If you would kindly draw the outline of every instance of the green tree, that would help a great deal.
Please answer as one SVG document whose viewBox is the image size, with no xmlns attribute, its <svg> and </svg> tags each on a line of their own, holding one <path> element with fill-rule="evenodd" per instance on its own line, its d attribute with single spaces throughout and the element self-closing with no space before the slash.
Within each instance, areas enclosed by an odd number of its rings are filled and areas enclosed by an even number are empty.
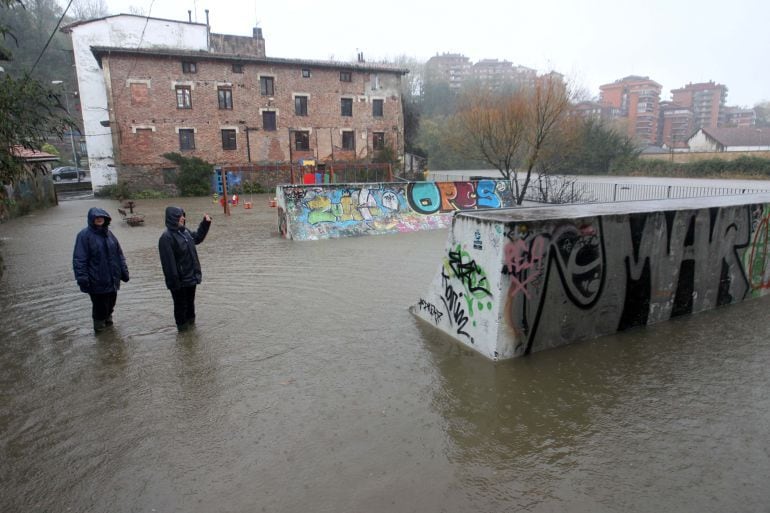
<svg viewBox="0 0 770 513">
<path fill-rule="evenodd" d="M 756 122 L 757 126 L 770 126 L 770 101 L 765 101 L 755 105 L 754 109 L 756 113 Z"/>
<path fill-rule="evenodd" d="M 17 156 L 18 148 L 39 150 L 51 134 L 60 138 L 74 126 L 59 98 L 51 88 L 50 83 L 36 80 L 26 71 L 10 72 L 12 62 L 7 66 L 8 70 L 0 76 L 0 181 L 14 181 L 24 173 L 24 164 Z M 15 18 L 7 14 L 19 14 L 25 7 L 21 0 L 0 0 L 0 32 L 3 36 L 3 42 L 0 46 L 0 55 L 4 59 L 10 59 L 21 46 L 10 48 L 3 45 L 10 40 L 15 44 L 21 41 L 17 31 L 19 27 L 10 24 Z"/>
<path fill-rule="evenodd" d="M 548 155 L 541 163 L 542 168 L 548 172 L 562 174 L 609 174 L 614 170 L 622 167 L 637 158 L 640 152 L 631 139 L 603 122 L 592 119 L 575 119 L 573 123 L 566 123 L 560 137 L 558 146 L 550 151 Z"/>
<path fill-rule="evenodd" d="M 185 157 L 176 152 L 172 152 L 161 155 L 165 158 L 175 163 L 179 166 L 179 171 L 177 177 L 176 184 L 182 196 L 204 196 L 209 194 L 212 174 L 214 165 L 197 157 Z"/>
</svg>

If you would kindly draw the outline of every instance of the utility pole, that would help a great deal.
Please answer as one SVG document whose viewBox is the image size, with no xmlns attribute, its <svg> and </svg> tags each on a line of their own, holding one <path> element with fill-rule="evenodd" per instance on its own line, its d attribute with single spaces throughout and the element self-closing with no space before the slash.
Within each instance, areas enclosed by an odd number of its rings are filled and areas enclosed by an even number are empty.
<svg viewBox="0 0 770 513">
<path fill-rule="evenodd" d="M 81 179 L 76 152 L 72 127 L 70 127 L 69 134 L 70 142 L 71 146 L 72 158 L 73 163 L 76 170 L 77 182 L 79 183 Z M 65 101 L 65 109 L 67 113 L 68 117 L 72 118 L 71 117 L 68 98 L 69 94 L 65 87 L 62 87 Z M 61 80 L 53 80 L 51 83 L 54 85 L 60 85 L 64 86 L 65 82 Z"/>
</svg>

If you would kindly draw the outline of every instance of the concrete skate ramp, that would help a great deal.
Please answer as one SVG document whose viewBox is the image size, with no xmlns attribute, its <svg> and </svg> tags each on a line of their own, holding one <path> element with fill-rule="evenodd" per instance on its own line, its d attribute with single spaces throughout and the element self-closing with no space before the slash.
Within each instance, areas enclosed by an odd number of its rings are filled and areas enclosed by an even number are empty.
<svg viewBox="0 0 770 513">
<path fill-rule="evenodd" d="M 744 196 L 553 207 L 536 207 L 490 212 L 458 213 L 454 218 L 441 264 L 425 295 L 410 308 L 413 314 L 491 359 L 506 359 L 729 304 L 764 295 L 770 290 L 770 193 Z"/>
<path fill-rule="evenodd" d="M 451 217 L 454 212 L 471 210 L 507 208 L 515 205 L 510 180 L 491 180 L 443 182 L 356 183 L 307 185 L 284 185 L 276 187 L 276 195 L 281 236 L 296 240 L 313 240 L 339 237 L 406 232 L 445 228 L 451 224 Z"/>
</svg>

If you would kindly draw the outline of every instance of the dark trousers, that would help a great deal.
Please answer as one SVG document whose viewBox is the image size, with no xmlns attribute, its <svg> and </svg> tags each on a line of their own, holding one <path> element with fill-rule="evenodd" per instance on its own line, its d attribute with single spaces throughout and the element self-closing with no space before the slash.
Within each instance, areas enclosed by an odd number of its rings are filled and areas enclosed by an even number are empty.
<svg viewBox="0 0 770 513">
<path fill-rule="evenodd" d="M 117 292 L 110 292 L 112 293 L 100 294 L 89 293 L 92 303 L 92 318 L 96 321 L 103 321 L 107 319 L 112 315 L 116 302 Z"/>
<path fill-rule="evenodd" d="M 181 326 L 187 322 L 195 320 L 195 305 L 194 307 L 196 286 L 194 285 L 187 287 L 182 287 L 179 289 L 171 290 L 174 306 L 174 316 L 177 326 Z"/>
</svg>

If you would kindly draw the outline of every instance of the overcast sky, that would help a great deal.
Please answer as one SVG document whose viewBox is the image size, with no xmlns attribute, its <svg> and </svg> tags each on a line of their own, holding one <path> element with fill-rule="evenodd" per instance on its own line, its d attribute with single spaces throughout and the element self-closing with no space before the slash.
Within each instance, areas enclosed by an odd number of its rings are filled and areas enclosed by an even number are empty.
<svg viewBox="0 0 770 513">
<path fill-rule="evenodd" d="M 486 58 L 503 59 L 544 72 L 556 69 L 598 98 L 598 86 L 632 74 L 647 76 L 663 85 L 662 100 L 670 100 L 670 90 L 687 84 L 712 80 L 728 87 L 727 105 L 752 106 L 761 101 L 770 101 L 770 0 L 529 0 L 477 0 L 467 3 L 426 0 L 392 0 L 384 2 L 324 0 L 105 0 L 110 14 L 127 13 L 132 5 L 153 17 L 186 20 L 191 9 L 194 21 L 205 22 L 205 9 L 209 9 L 212 32 L 250 36 L 256 23 L 262 28 L 268 57 L 329 60 L 354 60 L 358 50 L 367 60 L 391 59 L 402 54 L 424 60 L 443 52 L 462 53 L 473 62 Z"/>
</svg>

